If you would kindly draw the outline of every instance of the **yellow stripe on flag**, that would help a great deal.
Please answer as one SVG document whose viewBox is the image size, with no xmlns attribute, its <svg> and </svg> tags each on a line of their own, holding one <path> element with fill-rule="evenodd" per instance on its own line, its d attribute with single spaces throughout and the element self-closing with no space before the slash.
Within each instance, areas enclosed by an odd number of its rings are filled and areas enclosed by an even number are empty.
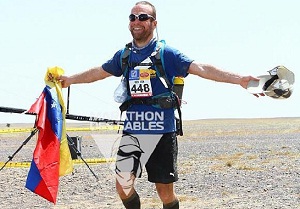
<svg viewBox="0 0 300 209">
<path fill-rule="evenodd" d="M 55 88 L 57 93 L 58 99 L 62 109 L 63 121 L 63 125 L 61 138 L 60 145 L 60 159 L 59 176 L 62 176 L 71 173 L 73 170 L 73 165 L 71 155 L 68 144 L 66 132 L 66 110 L 63 99 L 62 92 L 62 87 L 60 81 L 57 80 L 57 78 L 64 74 L 64 70 L 62 68 L 58 67 L 50 67 L 52 68 L 48 68 L 45 78 L 45 83 L 52 88 Z M 49 81 L 49 77 L 53 77 L 53 80 Z"/>
</svg>

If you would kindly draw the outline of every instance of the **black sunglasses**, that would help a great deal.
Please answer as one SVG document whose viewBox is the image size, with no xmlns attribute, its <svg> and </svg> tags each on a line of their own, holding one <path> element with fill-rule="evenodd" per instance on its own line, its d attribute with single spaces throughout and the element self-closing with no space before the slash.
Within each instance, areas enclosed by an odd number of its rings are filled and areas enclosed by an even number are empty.
<svg viewBox="0 0 300 209">
<path fill-rule="evenodd" d="M 129 15 L 129 19 L 132 23 L 133 22 L 137 19 L 140 21 L 145 21 L 151 18 L 154 20 L 156 19 L 152 16 L 147 14 L 141 14 L 137 15 L 135 14 L 131 14 Z"/>
</svg>

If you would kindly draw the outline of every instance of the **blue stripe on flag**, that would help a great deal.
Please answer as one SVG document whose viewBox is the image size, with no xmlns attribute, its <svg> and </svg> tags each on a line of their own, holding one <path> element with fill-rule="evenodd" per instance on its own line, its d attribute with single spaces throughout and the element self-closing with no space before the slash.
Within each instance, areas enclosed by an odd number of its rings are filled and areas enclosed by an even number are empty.
<svg viewBox="0 0 300 209">
<path fill-rule="evenodd" d="M 42 179 L 42 178 L 38 169 L 34 161 L 35 160 L 32 160 L 30 170 L 28 174 L 26 183 L 25 187 L 32 191 L 35 191 L 36 188 Z"/>
<path fill-rule="evenodd" d="M 48 92 L 44 92 L 46 93 L 45 101 L 46 99 L 47 109 L 47 115 L 49 120 L 51 124 L 52 129 L 55 134 L 60 141 L 61 139 L 61 137 L 63 125 L 63 117 L 61 107 L 57 97 L 56 92 L 54 92 L 52 93 L 49 86 L 48 86 L 44 89 Z"/>
</svg>

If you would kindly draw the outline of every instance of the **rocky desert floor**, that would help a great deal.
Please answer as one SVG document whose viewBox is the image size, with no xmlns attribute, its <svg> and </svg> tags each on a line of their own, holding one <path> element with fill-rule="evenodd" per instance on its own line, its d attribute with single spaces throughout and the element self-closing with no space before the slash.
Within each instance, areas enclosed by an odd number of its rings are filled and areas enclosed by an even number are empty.
<svg viewBox="0 0 300 209">
<path fill-rule="evenodd" d="M 179 175 L 179 180 L 176 184 L 176 192 L 180 201 L 180 208 L 189 209 L 300 209 L 300 118 L 270 118 L 268 119 L 213 119 L 190 121 L 184 121 L 184 136 L 178 137 L 179 147 L 179 157 L 178 161 Z M 37 138 L 35 135 L 14 157 L 11 165 L 4 168 L 0 173 L 0 209 L 30 209 L 34 208 L 67 209 L 119 209 L 123 208 L 114 188 L 114 176 L 110 168 L 110 163 L 89 163 L 90 167 L 100 180 L 94 177 L 85 164 L 74 164 L 74 173 L 60 178 L 60 184 L 58 198 L 55 205 L 33 193 L 24 187 L 29 167 L 18 167 L 12 165 L 19 165 L 23 162 L 30 162 Z M 105 154 L 101 153 L 101 148 L 95 143 L 95 139 L 99 140 L 107 131 L 77 131 L 67 133 L 71 136 L 82 136 L 81 152 L 84 160 L 104 158 Z M 143 177 L 137 180 L 136 187 L 141 199 L 143 209 L 160 209 L 162 205 L 157 195 L 153 184 L 147 181 L 147 174 L 143 173 Z M 0 133 L 0 165 L 8 159 L 18 148 L 28 136 L 30 132 L 24 133 Z M 70 123 L 67 127 L 89 127 L 89 123 Z M 30 128 L 31 124 L 11 124 L 9 128 Z M 7 124 L 0 124 L 0 129 L 8 129 Z"/>
</svg>

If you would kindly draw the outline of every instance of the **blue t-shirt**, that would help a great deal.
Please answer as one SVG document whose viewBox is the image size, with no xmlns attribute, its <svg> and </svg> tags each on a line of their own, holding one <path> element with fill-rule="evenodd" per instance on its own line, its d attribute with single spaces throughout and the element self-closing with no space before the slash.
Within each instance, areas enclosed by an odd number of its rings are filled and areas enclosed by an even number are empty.
<svg viewBox="0 0 300 209">
<path fill-rule="evenodd" d="M 124 125 L 124 131 L 134 134 L 156 134 L 167 133 L 176 131 L 175 122 L 175 114 L 173 108 L 167 109 L 163 109 L 148 105 L 142 105 L 131 105 L 126 112 L 126 117 Z M 188 74 L 188 69 L 193 60 L 192 60 L 177 50 L 165 44 L 164 48 L 164 52 L 161 56 L 164 61 L 164 68 L 167 78 L 173 86 L 173 81 L 174 77 L 186 77 Z M 141 49 L 133 47 L 133 48 L 129 56 L 129 63 L 140 63 L 145 60 L 155 51 L 156 47 L 157 41 L 153 40 L 145 47 Z M 107 72 L 115 76 L 122 76 L 121 58 L 123 49 L 115 53 L 115 56 L 102 65 L 102 68 Z M 160 78 L 157 74 L 151 75 L 150 79 L 152 90 L 152 96 L 158 95 L 169 91 L 165 87 Z M 129 68 L 126 78 L 128 79 L 130 72 L 134 70 L 133 68 Z M 153 65 L 149 69 L 155 69 Z"/>
</svg>

